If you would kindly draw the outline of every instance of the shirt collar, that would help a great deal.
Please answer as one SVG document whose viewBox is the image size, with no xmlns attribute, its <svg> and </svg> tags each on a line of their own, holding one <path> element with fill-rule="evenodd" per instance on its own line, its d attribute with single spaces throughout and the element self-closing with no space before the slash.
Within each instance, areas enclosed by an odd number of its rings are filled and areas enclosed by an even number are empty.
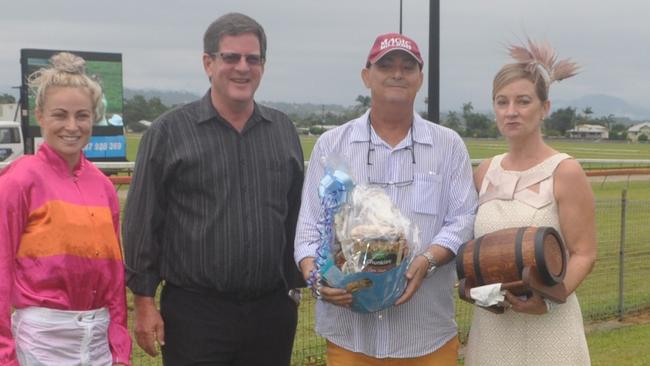
<svg viewBox="0 0 650 366">
<path fill-rule="evenodd" d="M 225 120 L 214 107 L 212 103 L 211 96 L 211 89 L 208 89 L 204 96 L 198 101 L 199 105 L 199 109 L 198 118 L 195 123 L 201 123 L 216 119 L 220 121 L 226 122 Z M 262 121 L 272 122 L 271 116 L 266 108 L 262 108 L 254 101 L 254 109 L 253 114 L 250 119 L 255 123 Z"/>
<path fill-rule="evenodd" d="M 433 138 L 430 130 L 427 126 L 427 121 L 421 117 L 418 113 L 414 111 L 413 132 L 413 140 L 417 143 L 422 144 L 433 145 Z M 351 142 L 368 142 L 370 139 L 367 126 L 370 109 L 361 116 L 355 120 L 352 121 L 352 131 Z"/>
<path fill-rule="evenodd" d="M 39 148 L 37 156 L 44 161 L 49 165 L 56 171 L 66 176 L 70 175 L 68 164 L 64 158 L 62 157 L 46 143 L 43 143 Z M 87 161 L 83 152 L 81 150 L 79 160 L 73 169 L 72 175 L 79 176 L 85 167 Z"/>
</svg>

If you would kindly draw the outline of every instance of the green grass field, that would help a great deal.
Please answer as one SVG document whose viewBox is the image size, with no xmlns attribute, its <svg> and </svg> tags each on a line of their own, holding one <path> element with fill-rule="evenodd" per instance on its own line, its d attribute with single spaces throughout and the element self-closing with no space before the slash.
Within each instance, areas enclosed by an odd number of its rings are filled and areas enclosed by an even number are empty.
<svg viewBox="0 0 650 366">
<path fill-rule="evenodd" d="M 619 309 L 619 257 L 621 233 L 621 191 L 627 188 L 629 204 L 627 208 L 623 267 L 625 271 L 623 292 L 623 312 L 650 309 L 650 260 L 650 199 L 650 179 L 637 181 L 607 181 L 603 184 L 596 182 L 592 184 L 597 202 L 597 221 L 599 252 L 596 267 L 577 292 L 582 306 L 583 315 L 587 322 L 615 317 Z M 616 330 L 592 332 L 588 337 L 593 365 L 650 365 L 650 357 L 646 347 L 650 342 L 650 331 L 648 325 L 627 327 Z M 551 141 L 551 146 L 579 158 L 624 159 L 650 159 L 650 144 L 596 143 L 565 141 Z M 323 365 L 324 341 L 314 333 L 314 303 L 305 291 L 306 298 L 301 307 L 293 357 L 294 365 Z M 505 141 L 496 140 L 466 140 L 472 159 L 484 158 L 506 151 Z M 457 300 L 457 319 L 462 341 L 466 337 L 471 317 L 471 305 Z M 159 365 L 160 360 L 147 358 L 136 346 L 134 350 L 134 365 Z M 129 135 L 127 149 L 128 160 L 135 160 L 139 135 Z M 316 137 L 301 137 L 306 158 L 311 154 Z"/>
<path fill-rule="evenodd" d="M 650 159 L 650 144 L 630 144 L 623 142 L 596 142 L 569 140 L 561 139 L 563 140 L 547 140 L 546 142 L 555 149 L 568 154 L 579 159 Z M 502 139 L 487 140 L 483 139 L 467 139 L 465 142 L 471 157 L 475 159 L 480 159 L 490 157 L 507 151 L 507 143 Z"/>
<path fill-rule="evenodd" d="M 596 331 L 588 335 L 588 343 L 593 366 L 643 366 L 650 365 L 650 352 L 648 352 L 650 341 L 650 325 L 645 324 L 627 326 L 617 329 L 605 331 Z"/>
<path fill-rule="evenodd" d="M 650 144 L 604 143 L 563 140 L 549 140 L 548 143 L 557 150 L 568 154 L 579 159 L 650 159 Z M 507 145 L 505 141 L 501 139 L 466 139 L 465 143 L 472 159 L 484 159 L 507 151 Z M 134 162 L 137 151 L 140 135 L 132 134 L 127 136 L 127 159 Z M 306 161 L 310 158 L 317 136 L 302 136 L 300 137 Z"/>
</svg>

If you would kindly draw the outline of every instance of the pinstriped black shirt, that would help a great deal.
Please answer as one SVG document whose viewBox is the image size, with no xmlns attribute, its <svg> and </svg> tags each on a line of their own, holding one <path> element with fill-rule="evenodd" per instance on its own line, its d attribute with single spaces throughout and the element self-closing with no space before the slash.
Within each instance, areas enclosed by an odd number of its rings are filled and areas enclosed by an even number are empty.
<svg viewBox="0 0 650 366">
<path fill-rule="evenodd" d="M 128 287 L 138 295 L 153 296 L 161 280 L 189 289 L 213 291 L 253 298 L 272 289 L 299 287 L 303 282 L 293 260 L 293 242 L 304 174 L 304 158 L 297 133 L 289 118 L 281 112 L 256 104 L 253 114 L 240 133 L 221 117 L 213 106 L 208 92 L 202 99 L 174 109 L 160 116 L 143 136 L 139 148 L 124 215 L 123 234 Z"/>
</svg>

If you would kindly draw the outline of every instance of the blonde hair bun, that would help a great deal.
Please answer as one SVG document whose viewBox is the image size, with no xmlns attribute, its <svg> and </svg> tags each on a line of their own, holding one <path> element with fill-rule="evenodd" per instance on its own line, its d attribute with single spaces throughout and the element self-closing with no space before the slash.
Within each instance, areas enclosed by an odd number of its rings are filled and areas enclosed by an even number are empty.
<svg viewBox="0 0 650 366">
<path fill-rule="evenodd" d="M 55 70 L 64 72 L 72 74 L 85 74 L 85 60 L 82 58 L 73 54 L 66 52 L 61 52 L 51 57 L 50 61 L 52 66 Z"/>
</svg>

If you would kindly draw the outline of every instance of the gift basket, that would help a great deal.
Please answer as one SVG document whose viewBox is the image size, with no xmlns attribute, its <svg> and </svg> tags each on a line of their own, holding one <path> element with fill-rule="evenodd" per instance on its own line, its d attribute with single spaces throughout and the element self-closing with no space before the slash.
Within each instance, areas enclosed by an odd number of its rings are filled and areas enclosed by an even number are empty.
<svg viewBox="0 0 650 366">
<path fill-rule="evenodd" d="M 373 186 L 355 185 L 351 176 L 345 169 L 327 168 L 319 187 L 319 193 L 323 210 L 319 223 L 320 239 L 316 262 L 316 275 L 311 284 L 316 290 L 319 283 L 332 287 L 347 289 L 353 296 L 352 310 L 361 313 L 370 313 L 392 306 L 402 294 L 407 284 L 405 273 L 415 254 L 419 252 L 418 230 L 395 206 L 382 188 Z"/>
</svg>

